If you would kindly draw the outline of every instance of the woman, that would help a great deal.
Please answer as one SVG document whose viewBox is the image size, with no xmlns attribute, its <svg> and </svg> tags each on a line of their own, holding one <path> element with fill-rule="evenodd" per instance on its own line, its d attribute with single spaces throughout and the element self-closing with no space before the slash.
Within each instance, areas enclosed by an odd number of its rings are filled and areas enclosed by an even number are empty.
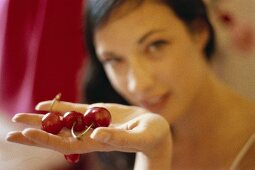
<svg viewBox="0 0 255 170">
<path fill-rule="evenodd" d="M 90 0 L 87 6 L 86 35 L 88 48 L 91 54 L 90 73 L 88 77 L 86 98 L 88 102 L 108 102 L 89 105 L 58 102 L 53 107 L 54 111 L 64 112 L 72 110 L 83 112 L 89 107 L 96 105 L 103 106 L 109 109 L 113 118 L 111 126 L 107 128 L 97 128 L 89 135 L 85 135 L 82 140 L 76 140 L 68 134 L 51 135 L 38 129 L 28 128 L 21 132 L 11 132 L 7 138 L 9 141 L 53 149 L 65 154 L 72 153 L 85 153 L 97 151 L 107 151 L 136 152 L 135 169 L 226 169 L 240 167 L 255 168 L 254 159 L 255 146 L 253 141 L 255 113 L 254 102 L 246 100 L 234 92 L 217 79 L 211 70 L 209 64 L 209 59 L 214 50 L 214 37 L 213 30 L 208 20 L 204 5 L 200 0 L 160 0 L 128 1 L 114 0 L 108 1 Z M 41 116 L 32 114 L 18 114 L 12 119 L 17 122 L 39 125 L 41 124 Z M 51 101 L 38 103 L 36 109 L 41 110 L 50 110 Z M 130 106 L 109 103 L 109 102 L 134 105 Z"/>
</svg>

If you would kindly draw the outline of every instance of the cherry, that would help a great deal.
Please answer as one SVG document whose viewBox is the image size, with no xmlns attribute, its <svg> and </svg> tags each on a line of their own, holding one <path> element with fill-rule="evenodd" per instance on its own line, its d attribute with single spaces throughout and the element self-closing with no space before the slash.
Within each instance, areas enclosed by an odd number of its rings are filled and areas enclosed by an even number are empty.
<svg viewBox="0 0 255 170">
<path fill-rule="evenodd" d="M 84 115 L 83 120 L 86 125 L 89 126 L 93 123 L 92 128 L 103 127 L 108 127 L 111 121 L 111 115 L 109 111 L 105 108 L 101 107 L 92 107 L 87 110 Z"/>
<path fill-rule="evenodd" d="M 68 112 L 67 112 L 64 114 L 63 121 L 65 127 L 71 129 L 75 131 L 83 131 L 86 127 L 83 121 L 83 114 L 78 112 L 72 111 Z M 80 154 L 71 154 L 67 155 L 64 155 L 64 156 L 68 163 L 74 164 L 78 162 L 80 158 Z M 73 131 L 72 133 L 74 133 Z"/>
<path fill-rule="evenodd" d="M 64 156 L 67 161 L 68 162 L 72 164 L 74 164 L 78 162 L 80 158 L 80 154 L 67 154 L 69 155 L 64 155 Z"/>
<path fill-rule="evenodd" d="M 69 111 L 71 112 L 66 112 L 63 117 L 63 122 L 65 127 L 69 129 L 71 129 L 74 125 L 74 131 L 83 131 L 86 127 L 83 121 L 83 114 L 75 111 Z"/>
<path fill-rule="evenodd" d="M 60 117 L 60 113 L 56 112 L 49 112 L 43 116 L 42 120 L 42 124 L 41 129 L 49 133 L 54 134 L 58 134 L 60 132 L 64 125 L 63 126 L 63 121 L 61 115 Z"/>
<path fill-rule="evenodd" d="M 90 107 L 85 113 L 83 117 L 83 121 L 86 127 L 87 127 L 85 131 L 84 131 L 78 135 L 74 134 L 74 125 L 71 130 L 72 136 L 77 139 L 79 139 L 88 132 L 90 128 L 92 128 L 94 129 L 98 127 L 108 127 L 111 121 L 111 115 L 109 111 L 105 108 L 101 107 Z"/>
<path fill-rule="evenodd" d="M 56 134 L 58 134 L 64 126 L 70 129 L 72 129 L 72 134 L 74 130 L 81 131 L 85 129 L 85 125 L 83 122 L 83 115 L 84 114 L 73 111 L 65 113 L 64 117 L 63 118 L 59 112 L 52 112 L 53 105 L 60 100 L 61 96 L 61 93 L 60 93 L 56 95 L 50 107 L 50 111 L 46 114 L 43 116 L 42 121 L 41 129 L 49 133 Z M 64 155 L 65 159 L 70 163 L 73 164 L 78 162 L 80 158 L 80 154 L 67 154 L 69 155 Z"/>
</svg>

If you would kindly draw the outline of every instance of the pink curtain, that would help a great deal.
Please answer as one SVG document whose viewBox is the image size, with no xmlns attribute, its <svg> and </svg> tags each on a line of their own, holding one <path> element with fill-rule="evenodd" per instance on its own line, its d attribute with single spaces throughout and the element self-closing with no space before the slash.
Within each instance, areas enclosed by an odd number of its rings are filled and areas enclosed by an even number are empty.
<svg viewBox="0 0 255 170">
<path fill-rule="evenodd" d="M 0 109 L 11 115 L 17 112 L 34 112 L 34 107 L 39 101 L 52 99 L 57 93 L 62 92 L 62 100 L 73 102 L 79 102 L 82 95 L 81 86 L 83 71 L 85 60 L 85 51 L 83 46 L 82 23 L 82 0 L 0 0 Z"/>
</svg>

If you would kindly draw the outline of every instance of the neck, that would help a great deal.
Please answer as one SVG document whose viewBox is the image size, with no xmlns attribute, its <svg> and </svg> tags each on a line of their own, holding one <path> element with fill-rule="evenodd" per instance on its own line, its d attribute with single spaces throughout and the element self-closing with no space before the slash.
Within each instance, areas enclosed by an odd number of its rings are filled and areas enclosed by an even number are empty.
<svg viewBox="0 0 255 170">
<path fill-rule="evenodd" d="M 174 153 L 175 162 L 181 162 L 186 160 L 187 165 L 203 163 L 207 165 L 210 163 L 214 166 L 219 165 L 229 166 L 235 157 L 247 140 L 254 132 L 255 127 L 254 122 L 255 118 L 254 111 L 255 108 L 253 103 L 244 99 L 221 83 L 212 73 L 208 73 L 205 77 L 207 79 L 200 89 L 199 93 L 191 104 L 190 108 L 183 117 L 172 123 L 174 148 L 175 148 Z"/>
<path fill-rule="evenodd" d="M 230 115 L 226 114 L 230 111 L 227 111 L 229 103 L 232 97 L 230 91 L 221 83 L 214 76 L 210 71 L 206 76 L 206 80 L 204 84 L 202 84 L 200 92 L 197 95 L 195 99 L 194 99 L 185 115 L 173 124 L 173 128 L 175 131 L 175 137 L 184 139 L 201 141 L 200 138 L 206 138 L 210 141 L 210 135 L 215 138 L 215 136 L 226 121 Z M 201 140 L 204 141 L 206 140 Z"/>
</svg>

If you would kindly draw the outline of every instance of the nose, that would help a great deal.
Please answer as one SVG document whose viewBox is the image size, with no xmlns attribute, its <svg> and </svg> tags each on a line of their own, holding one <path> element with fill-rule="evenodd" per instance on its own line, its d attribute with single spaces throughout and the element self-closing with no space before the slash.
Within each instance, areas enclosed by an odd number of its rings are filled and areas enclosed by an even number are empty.
<svg viewBox="0 0 255 170">
<path fill-rule="evenodd" d="M 149 63 L 142 62 L 138 60 L 134 60 L 130 65 L 130 68 L 128 72 L 128 89 L 131 93 L 135 95 L 144 96 L 150 91 L 154 84 L 152 70 L 150 67 Z"/>
</svg>

